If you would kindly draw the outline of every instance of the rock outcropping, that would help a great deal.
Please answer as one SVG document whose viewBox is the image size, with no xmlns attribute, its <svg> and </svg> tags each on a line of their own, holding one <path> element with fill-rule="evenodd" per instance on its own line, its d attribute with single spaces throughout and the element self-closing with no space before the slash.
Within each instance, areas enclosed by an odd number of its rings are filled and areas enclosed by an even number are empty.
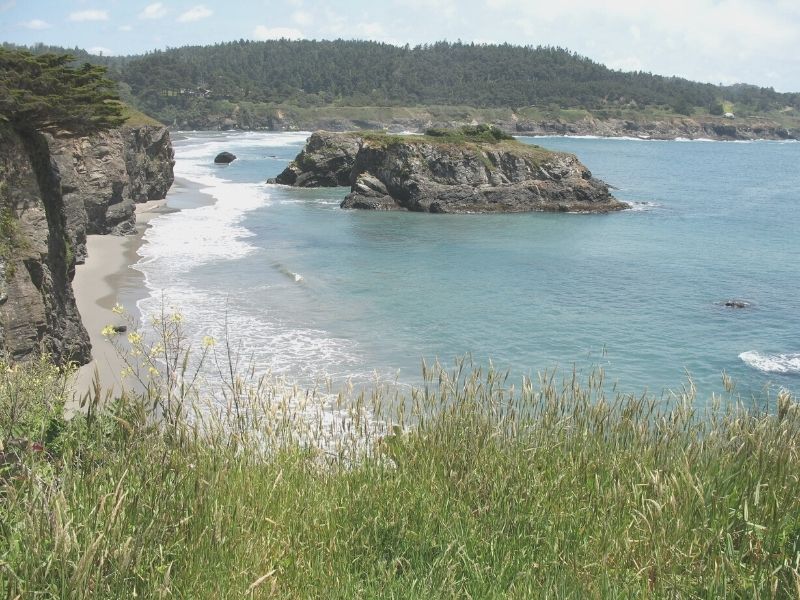
<svg viewBox="0 0 800 600">
<path fill-rule="evenodd" d="M 87 138 L 56 137 L 35 133 L 22 136 L 7 126 L 0 124 L 0 354 L 5 353 L 13 360 L 24 360 L 45 351 L 58 363 L 73 361 L 82 364 L 91 359 L 89 338 L 78 313 L 71 285 L 76 263 L 84 259 L 86 234 L 126 233 L 134 231 L 134 202 L 164 197 L 172 182 L 173 151 L 166 128 L 152 126 L 126 127 L 96 134 Z"/>
<path fill-rule="evenodd" d="M 512 140 L 480 141 L 442 136 L 390 136 L 374 133 L 370 134 L 315 132 L 296 159 L 271 182 L 302 187 L 349 185 L 351 190 L 340 205 L 344 208 L 391 210 L 403 209 L 422 212 L 449 213 L 524 212 L 533 211 L 608 212 L 629 207 L 612 196 L 607 185 L 593 176 L 574 155 L 551 151 Z"/>
<path fill-rule="evenodd" d="M 70 240 L 77 263 L 81 264 L 86 258 L 86 234 L 112 234 L 121 235 L 133 233 L 135 224 L 134 203 L 164 198 L 174 179 L 173 173 L 174 157 L 168 130 L 164 126 L 124 127 L 95 134 L 89 137 L 59 137 L 47 136 L 48 144 L 60 176 Z"/>
<path fill-rule="evenodd" d="M 3 237 L 0 243 L 0 350 L 12 360 L 21 360 L 35 356 L 41 351 L 49 353 L 60 363 L 69 361 L 86 362 L 90 356 L 89 338 L 78 313 L 70 282 L 74 274 L 74 259 L 66 226 L 66 214 L 58 168 L 50 156 L 46 138 L 38 134 L 24 140 L 9 128 L 2 125 L 0 129 L 0 209 L 2 216 Z"/>
</svg>

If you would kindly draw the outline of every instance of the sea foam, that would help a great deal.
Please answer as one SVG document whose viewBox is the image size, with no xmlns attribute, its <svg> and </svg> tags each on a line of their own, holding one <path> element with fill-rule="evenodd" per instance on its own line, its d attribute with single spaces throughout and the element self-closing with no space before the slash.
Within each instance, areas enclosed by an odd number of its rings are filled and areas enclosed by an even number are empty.
<svg viewBox="0 0 800 600">
<path fill-rule="evenodd" d="M 224 149 L 243 154 L 243 149 L 264 147 L 270 151 L 277 147 L 299 145 L 309 134 L 299 132 L 287 134 L 215 134 L 176 142 L 175 175 L 200 185 L 200 191 L 214 199 L 214 203 L 186 209 L 154 218 L 144 236 L 145 242 L 139 250 L 141 259 L 134 267 L 144 274 L 149 296 L 139 301 L 138 308 L 145 324 L 164 309 L 180 311 L 184 318 L 189 336 L 196 348 L 204 336 L 227 340 L 236 353 L 262 373 L 268 372 L 309 381 L 320 377 L 345 378 L 367 378 L 369 373 L 360 373 L 361 358 L 355 344 L 321 329 L 296 322 L 290 322 L 273 313 L 261 298 L 272 290 L 239 289 L 235 286 L 223 291 L 206 289 L 192 275 L 193 269 L 214 263 L 226 265 L 260 251 L 249 239 L 255 235 L 242 224 L 248 213 L 271 205 L 270 185 L 238 182 L 224 178 L 227 168 L 213 164 L 213 157 Z M 294 284 L 305 284 L 305 277 L 294 270 L 282 266 L 278 269 Z"/>
<path fill-rule="evenodd" d="M 778 354 L 766 354 L 755 351 L 747 351 L 739 354 L 739 358 L 749 366 L 753 368 L 766 373 L 785 374 L 800 374 L 800 353 Z"/>
</svg>

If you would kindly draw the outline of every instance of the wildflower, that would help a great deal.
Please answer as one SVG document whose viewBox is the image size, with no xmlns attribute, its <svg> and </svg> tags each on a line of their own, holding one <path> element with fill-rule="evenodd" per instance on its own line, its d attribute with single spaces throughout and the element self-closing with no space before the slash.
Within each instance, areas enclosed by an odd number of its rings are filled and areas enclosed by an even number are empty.
<svg viewBox="0 0 800 600">
<path fill-rule="evenodd" d="M 132 345 L 137 345 L 141 343 L 142 339 L 141 335 L 137 332 L 130 332 L 127 337 L 129 343 L 134 344 Z"/>
<path fill-rule="evenodd" d="M 153 366 L 149 366 L 148 371 L 149 375 L 152 377 L 158 376 L 159 373 L 157 369 Z"/>
<path fill-rule="evenodd" d="M 124 307 L 120 304 L 119 303 L 115 303 L 114 308 L 113 306 L 112 311 L 116 314 L 121 315 L 124 311 Z"/>
<path fill-rule="evenodd" d="M 133 374 L 133 370 L 130 366 L 126 366 L 121 372 L 121 377 L 124 378 L 131 376 Z"/>
<path fill-rule="evenodd" d="M 180 323 L 183 321 L 183 317 L 181 313 L 176 312 L 171 315 L 171 320 L 175 323 Z"/>
<path fill-rule="evenodd" d="M 203 347 L 205 348 L 209 348 L 214 346 L 215 344 L 215 340 L 213 337 L 209 336 L 204 336 L 202 342 Z"/>
<path fill-rule="evenodd" d="M 101 335 L 104 337 L 110 337 L 116 334 L 116 332 L 113 326 L 109 324 L 104 327 L 101 331 Z"/>
</svg>

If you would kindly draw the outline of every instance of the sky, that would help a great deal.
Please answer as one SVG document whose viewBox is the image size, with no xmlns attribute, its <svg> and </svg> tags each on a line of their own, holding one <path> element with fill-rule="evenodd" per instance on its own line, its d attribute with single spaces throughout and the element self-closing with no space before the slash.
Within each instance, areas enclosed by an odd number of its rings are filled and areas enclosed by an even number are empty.
<svg viewBox="0 0 800 600">
<path fill-rule="evenodd" d="M 714 83 L 751 83 L 786 92 L 800 92 L 800 0 L 361 0 L 330 2 L 319 0 L 228 0 L 224 2 L 189 0 L 0 0 L 0 41 L 29 45 L 39 42 L 111 55 L 141 53 L 150 50 L 244 39 L 300 38 L 313 39 L 366 39 L 398 44 L 422 44 L 443 40 L 469 42 L 561 46 L 616 69 L 646 71 Z"/>
</svg>

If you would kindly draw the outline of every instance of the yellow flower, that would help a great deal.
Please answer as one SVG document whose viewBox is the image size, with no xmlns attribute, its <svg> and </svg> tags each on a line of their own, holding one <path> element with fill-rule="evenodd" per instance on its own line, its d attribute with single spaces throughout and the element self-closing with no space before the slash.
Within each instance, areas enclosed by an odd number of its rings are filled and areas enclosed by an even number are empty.
<svg viewBox="0 0 800 600">
<path fill-rule="evenodd" d="M 174 323 L 181 323 L 183 320 L 183 315 L 177 312 L 172 314 L 171 319 Z"/>
<path fill-rule="evenodd" d="M 151 377 L 158 376 L 159 373 L 157 369 L 153 366 L 149 366 L 148 371 Z"/>
<path fill-rule="evenodd" d="M 106 325 L 101 331 L 101 335 L 105 337 L 110 337 L 116 334 L 117 333 L 112 325 Z"/>
<path fill-rule="evenodd" d="M 142 339 L 141 335 L 137 332 L 130 332 L 127 337 L 128 340 L 130 344 L 136 345 L 141 343 Z"/>
<path fill-rule="evenodd" d="M 204 336 L 202 343 L 203 347 L 206 348 L 213 347 L 215 344 L 215 340 L 213 337 L 209 336 Z"/>
<path fill-rule="evenodd" d="M 117 303 L 116 303 L 112 309 L 112 311 L 116 314 L 120 314 L 120 315 L 124 312 L 124 308 L 121 304 Z"/>
</svg>

